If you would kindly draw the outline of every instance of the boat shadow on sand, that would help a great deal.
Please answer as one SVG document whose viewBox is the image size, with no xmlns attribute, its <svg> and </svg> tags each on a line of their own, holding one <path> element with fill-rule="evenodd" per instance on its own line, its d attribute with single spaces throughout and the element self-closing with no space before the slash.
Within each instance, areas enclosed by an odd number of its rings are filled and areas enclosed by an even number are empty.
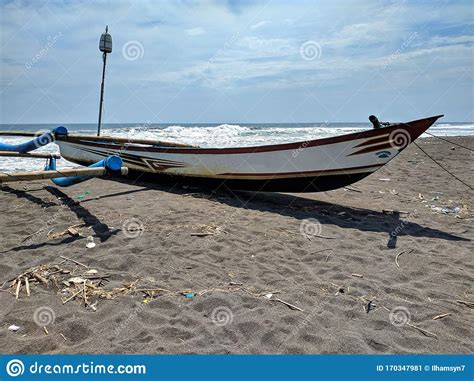
<svg viewBox="0 0 474 381">
<path fill-rule="evenodd" d="M 104 242 L 118 233 L 121 229 L 115 229 L 111 230 L 108 225 L 102 222 L 79 202 L 71 198 L 66 194 L 57 188 L 51 186 L 47 186 L 43 188 L 61 202 L 46 201 L 29 193 L 31 191 L 25 191 L 12 188 L 6 186 L 2 186 L 1 191 L 13 194 L 18 198 L 24 198 L 44 208 L 58 206 L 66 209 L 72 212 L 83 222 L 85 227 L 90 227 L 95 236 L 99 238 L 100 242 Z M 18 246 L 1 252 L 28 250 L 38 249 L 45 246 L 57 246 L 86 238 L 81 236 L 77 237 L 68 236 L 60 241 L 48 242 L 29 242 L 32 240 L 26 239 Z M 60 216 L 61 212 L 56 212 L 50 219 L 52 222 Z"/>
<path fill-rule="evenodd" d="M 175 184 L 160 184 L 144 182 L 135 182 L 135 184 L 144 187 L 177 194 L 187 194 L 191 193 L 197 197 L 204 197 L 210 200 L 226 204 L 233 207 L 273 213 L 297 219 L 302 221 L 310 219 L 316 220 L 322 227 L 332 225 L 344 229 L 350 229 L 368 232 L 387 233 L 387 248 L 391 249 L 396 248 L 398 236 L 406 236 L 417 238 L 432 238 L 451 241 L 471 241 L 470 239 L 440 230 L 424 226 L 410 220 L 409 216 L 402 216 L 396 211 L 390 214 L 368 209 L 351 207 L 338 204 L 301 197 L 294 194 L 238 191 L 225 191 L 223 186 L 218 190 L 186 187 L 186 189 Z M 127 180 L 117 179 L 122 182 L 131 183 Z"/>
<path fill-rule="evenodd" d="M 388 214 L 374 210 L 360 208 L 356 208 L 318 200 L 313 200 L 289 194 L 248 194 L 241 192 L 237 194 L 240 203 L 244 202 L 245 208 L 280 214 L 302 220 L 313 219 L 323 227 L 332 225 L 344 229 L 358 230 L 364 232 L 387 233 L 387 248 L 392 249 L 396 248 L 398 236 L 406 236 L 417 238 L 433 238 L 451 241 L 470 241 L 470 239 L 440 230 L 424 226 L 410 220 L 409 216 L 403 216 L 397 211 Z M 232 205 L 236 202 L 229 198 L 228 204 Z"/>
<path fill-rule="evenodd" d="M 197 188 L 185 188 L 170 184 L 159 184 L 140 181 L 136 180 L 132 183 L 140 188 L 123 192 L 113 192 L 102 195 L 100 199 L 118 197 L 127 194 L 155 190 L 176 194 L 186 194 L 207 199 L 241 209 L 247 209 L 273 213 L 303 221 L 308 220 L 316 222 L 323 226 L 336 226 L 340 228 L 387 234 L 387 247 L 391 249 L 396 248 L 398 236 L 409 236 L 415 238 L 432 238 L 453 241 L 471 241 L 470 239 L 432 228 L 423 226 L 404 217 L 397 212 L 388 215 L 378 211 L 361 208 L 356 208 L 328 202 L 310 199 L 291 194 L 277 193 L 230 191 Z M 120 229 L 111 230 L 95 216 L 88 211 L 84 204 L 94 199 L 79 202 L 74 200 L 57 188 L 48 186 L 46 190 L 57 198 L 79 218 L 84 222 L 86 227 L 90 227 L 102 243 L 118 233 Z M 68 237 L 60 241 L 36 243 L 28 245 L 20 245 L 7 251 L 17 251 L 28 249 L 35 249 L 45 246 L 55 246 L 71 242 L 82 237 Z M 43 206 L 51 204 L 24 191 L 20 191 L 4 186 L 1 191 L 6 191 Z M 114 178 L 114 180 L 125 184 L 132 185 L 129 179 Z"/>
</svg>

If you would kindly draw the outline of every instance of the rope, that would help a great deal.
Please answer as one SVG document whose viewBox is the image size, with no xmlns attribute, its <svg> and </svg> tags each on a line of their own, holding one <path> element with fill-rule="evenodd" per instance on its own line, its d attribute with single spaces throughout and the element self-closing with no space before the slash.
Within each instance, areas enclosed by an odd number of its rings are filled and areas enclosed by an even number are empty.
<svg viewBox="0 0 474 381">
<path fill-rule="evenodd" d="M 467 187 L 472 190 L 474 190 L 474 188 L 459 178 L 443 166 L 437 161 L 432 157 L 415 142 L 412 143 L 417 146 L 422 152 L 434 162 L 441 168 L 449 174 Z"/>
<path fill-rule="evenodd" d="M 470 151 L 473 152 L 474 152 L 474 149 L 472 149 L 468 147 L 462 145 L 451 141 L 440 137 L 432 134 L 426 131 L 425 132 L 425 133 L 431 136 L 447 142 L 451 144 L 455 145 Z"/>
</svg>

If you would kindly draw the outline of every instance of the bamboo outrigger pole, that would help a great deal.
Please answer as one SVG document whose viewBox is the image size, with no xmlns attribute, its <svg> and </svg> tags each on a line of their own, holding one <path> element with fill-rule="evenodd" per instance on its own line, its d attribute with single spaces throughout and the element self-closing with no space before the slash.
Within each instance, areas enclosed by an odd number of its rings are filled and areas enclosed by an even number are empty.
<svg viewBox="0 0 474 381">
<path fill-rule="evenodd" d="M 103 167 L 98 168 L 78 168 L 58 170 L 38 171 L 21 172 L 7 173 L 0 173 L 0 183 L 26 181 L 39 180 L 63 177 L 90 176 L 101 176 L 106 173 L 107 169 Z"/>
<path fill-rule="evenodd" d="M 0 157 L 14 157 L 35 158 L 44 158 L 48 159 L 52 158 L 59 159 L 62 157 L 58 154 L 44 153 L 41 152 L 37 153 L 23 153 L 8 151 L 0 151 Z"/>
<path fill-rule="evenodd" d="M 58 170 L 36 171 L 23 172 L 5 173 L 0 173 L 0 184 L 4 183 L 13 182 L 27 181 L 48 179 L 68 177 L 93 177 L 105 175 L 107 172 L 107 168 L 103 167 L 91 168 L 87 167 L 85 168 L 75 168 Z M 125 175 L 128 174 L 128 168 L 122 167 L 119 174 Z"/>
</svg>

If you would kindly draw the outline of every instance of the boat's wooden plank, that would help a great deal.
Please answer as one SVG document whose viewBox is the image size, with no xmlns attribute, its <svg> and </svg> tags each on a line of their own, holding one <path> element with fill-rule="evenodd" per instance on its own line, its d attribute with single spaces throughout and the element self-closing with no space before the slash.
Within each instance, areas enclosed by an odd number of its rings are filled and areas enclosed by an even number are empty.
<svg viewBox="0 0 474 381">
<path fill-rule="evenodd" d="M 119 137 L 105 136 L 77 135 L 67 135 L 63 136 L 59 135 L 55 139 L 63 141 L 77 142 L 81 140 L 86 141 L 110 142 L 121 143 L 139 144 L 148 145 L 152 145 L 166 147 L 177 147 L 196 148 L 196 146 L 178 143 L 163 141 L 147 139 L 140 139 Z M 38 135 L 38 132 L 20 131 L 0 131 L 0 136 L 34 137 Z"/>
<path fill-rule="evenodd" d="M 21 153 L 9 151 L 0 151 L 0 157 L 19 157 L 40 158 L 54 158 L 59 159 L 62 157 L 58 154 L 44 153 L 41 152 L 37 153 Z"/>
<path fill-rule="evenodd" d="M 0 136 L 9 136 L 28 137 L 33 137 L 38 136 L 38 132 L 32 131 L 0 131 Z"/>
<path fill-rule="evenodd" d="M 115 143 L 119 143 L 128 144 L 126 143 L 135 144 L 150 145 L 166 147 L 175 147 L 196 148 L 196 146 L 178 143 L 164 141 L 144 139 L 125 138 L 121 137 L 104 136 L 96 137 L 98 136 L 78 135 L 69 135 L 67 136 L 58 136 L 57 140 L 72 142 L 87 141 L 110 142 Z"/>
</svg>

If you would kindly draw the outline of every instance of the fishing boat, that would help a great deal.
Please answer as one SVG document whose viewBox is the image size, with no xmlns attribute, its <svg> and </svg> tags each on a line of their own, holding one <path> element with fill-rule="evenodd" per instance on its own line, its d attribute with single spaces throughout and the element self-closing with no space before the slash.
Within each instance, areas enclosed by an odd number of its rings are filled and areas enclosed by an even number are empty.
<svg viewBox="0 0 474 381">
<path fill-rule="evenodd" d="M 164 179 L 181 182 L 214 187 L 219 186 L 233 190 L 272 191 L 277 192 L 317 192 L 337 189 L 355 183 L 381 168 L 401 152 L 431 126 L 443 115 L 438 115 L 405 123 L 382 124 L 373 116 L 369 117 L 374 127 L 364 131 L 326 138 L 284 144 L 231 148 L 205 148 L 175 143 L 119 137 L 70 135 L 64 128 L 55 131 L 53 135 L 62 157 L 72 162 L 87 166 L 111 156 L 119 156 L 130 173 L 148 174 L 147 178 L 158 182 Z M 28 136 L 27 132 L 20 136 Z"/>
</svg>

